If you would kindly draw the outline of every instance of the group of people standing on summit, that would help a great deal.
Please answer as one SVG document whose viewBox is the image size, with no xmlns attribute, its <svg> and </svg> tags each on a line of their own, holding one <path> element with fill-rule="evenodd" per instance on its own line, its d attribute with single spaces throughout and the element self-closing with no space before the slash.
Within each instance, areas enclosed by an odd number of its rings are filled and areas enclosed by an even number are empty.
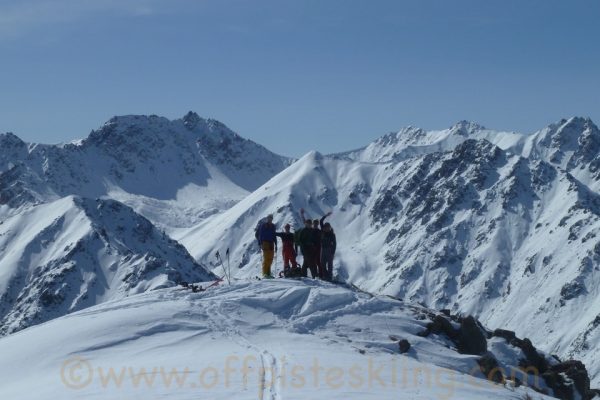
<svg viewBox="0 0 600 400">
<path fill-rule="evenodd" d="M 327 212 L 320 220 L 307 218 L 302 208 L 299 213 L 305 226 L 292 233 L 290 224 L 285 224 L 283 232 L 277 232 L 273 220 L 273 214 L 268 215 L 266 220 L 258 224 L 256 232 L 256 237 L 263 253 L 263 261 L 262 268 L 263 278 L 273 278 L 271 268 L 277 246 L 277 237 L 282 240 L 282 252 L 284 268 L 281 274 L 285 277 L 307 277 L 309 269 L 313 278 L 318 278 L 330 281 L 333 279 L 333 261 L 337 245 L 335 233 L 330 223 L 324 220 L 332 214 Z M 301 266 L 296 261 L 299 247 L 304 258 Z"/>
</svg>

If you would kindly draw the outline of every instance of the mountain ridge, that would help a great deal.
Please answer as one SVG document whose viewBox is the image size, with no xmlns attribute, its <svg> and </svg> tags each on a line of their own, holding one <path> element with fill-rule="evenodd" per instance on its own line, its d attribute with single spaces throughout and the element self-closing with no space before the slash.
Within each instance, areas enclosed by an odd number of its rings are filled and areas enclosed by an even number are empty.
<svg viewBox="0 0 600 400">
<path fill-rule="evenodd" d="M 241 137 L 216 120 L 206 120 L 191 112 L 181 119 L 171 121 L 163 117 L 132 115 L 112 118 L 86 138 L 73 143 L 57 145 L 27 144 L 12 134 L 3 134 L 0 138 L 0 172 L 5 190 L 0 196 L 6 202 L 11 200 L 9 187 L 27 186 L 35 192 L 23 199 L 22 205 L 35 198 L 37 202 L 50 201 L 68 195 L 79 195 L 92 198 L 107 197 L 122 201 L 166 230 L 192 224 L 205 217 L 226 209 L 290 164 L 294 160 L 272 153 L 262 146 Z M 153 210 L 169 207 L 173 210 L 168 218 L 163 218 Z M 10 204 L 15 207 L 16 199 Z"/>
</svg>

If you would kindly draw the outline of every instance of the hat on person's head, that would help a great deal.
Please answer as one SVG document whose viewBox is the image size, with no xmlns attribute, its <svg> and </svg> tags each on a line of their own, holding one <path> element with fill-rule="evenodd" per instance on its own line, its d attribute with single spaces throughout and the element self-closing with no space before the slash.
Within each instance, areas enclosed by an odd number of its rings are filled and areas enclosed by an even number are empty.
<svg viewBox="0 0 600 400">
<path fill-rule="evenodd" d="M 273 219 L 273 214 L 269 214 L 267 217 L 267 219 Z"/>
</svg>

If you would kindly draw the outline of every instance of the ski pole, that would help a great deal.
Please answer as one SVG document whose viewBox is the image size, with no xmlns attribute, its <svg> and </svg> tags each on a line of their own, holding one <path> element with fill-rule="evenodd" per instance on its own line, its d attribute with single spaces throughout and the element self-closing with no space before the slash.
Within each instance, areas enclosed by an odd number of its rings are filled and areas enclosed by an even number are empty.
<svg viewBox="0 0 600 400">
<path fill-rule="evenodd" d="M 230 253 L 229 248 L 227 248 L 226 253 L 228 267 L 229 283 L 230 284 L 231 275 L 230 260 Z"/>
<path fill-rule="evenodd" d="M 261 261 L 261 265 L 260 263 L 259 269 L 262 269 L 262 265 L 264 264 L 264 254 L 262 248 L 262 244 L 260 247 Z"/>
<path fill-rule="evenodd" d="M 283 267 L 280 271 L 279 269 L 278 267 L 279 259 L 279 254 L 277 254 L 276 261 L 276 271 L 279 271 L 279 272 L 283 271 Z M 283 256 L 281 256 L 282 262 L 282 266 L 283 264 Z M 283 244 L 281 245 L 283 246 Z M 283 249 L 283 247 L 281 248 Z M 278 250 L 277 251 L 278 253 Z"/>
<path fill-rule="evenodd" d="M 220 255 L 219 251 L 217 251 L 216 256 L 219 261 L 224 273 L 224 275 L 227 279 L 227 280 L 230 285 L 230 279 L 227 273 L 227 271 Z"/>
<path fill-rule="evenodd" d="M 278 266 L 277 268 L 278 262 L 278 252 L 277 243 L 276 241 L 274 246 L 275 250 L 275 254 L 274 269 L 274 273 L 271 274 L 275 277 L 276 277 L 278 272 Z"/>
</svg>

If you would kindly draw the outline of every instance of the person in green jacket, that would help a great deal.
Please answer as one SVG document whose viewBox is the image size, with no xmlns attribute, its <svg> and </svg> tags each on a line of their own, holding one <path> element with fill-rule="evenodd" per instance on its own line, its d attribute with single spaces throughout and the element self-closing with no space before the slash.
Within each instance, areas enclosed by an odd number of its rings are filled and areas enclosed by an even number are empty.
<svg viewBox="0 0 600 400">
<path fill-rule="evenodd" d="M 308 270 L 310 269 L 312 277 L 316 278 L 318 275 L 316 257 L 317 237 L 312 227 L 312 222 L 310 219 L 306 219 L 304 228 L 297 231 L 295 237 L 296 245 L 300 247 L 303 256 L 302 271 L 303 276 L 308 277 Z"/>
</svg>

